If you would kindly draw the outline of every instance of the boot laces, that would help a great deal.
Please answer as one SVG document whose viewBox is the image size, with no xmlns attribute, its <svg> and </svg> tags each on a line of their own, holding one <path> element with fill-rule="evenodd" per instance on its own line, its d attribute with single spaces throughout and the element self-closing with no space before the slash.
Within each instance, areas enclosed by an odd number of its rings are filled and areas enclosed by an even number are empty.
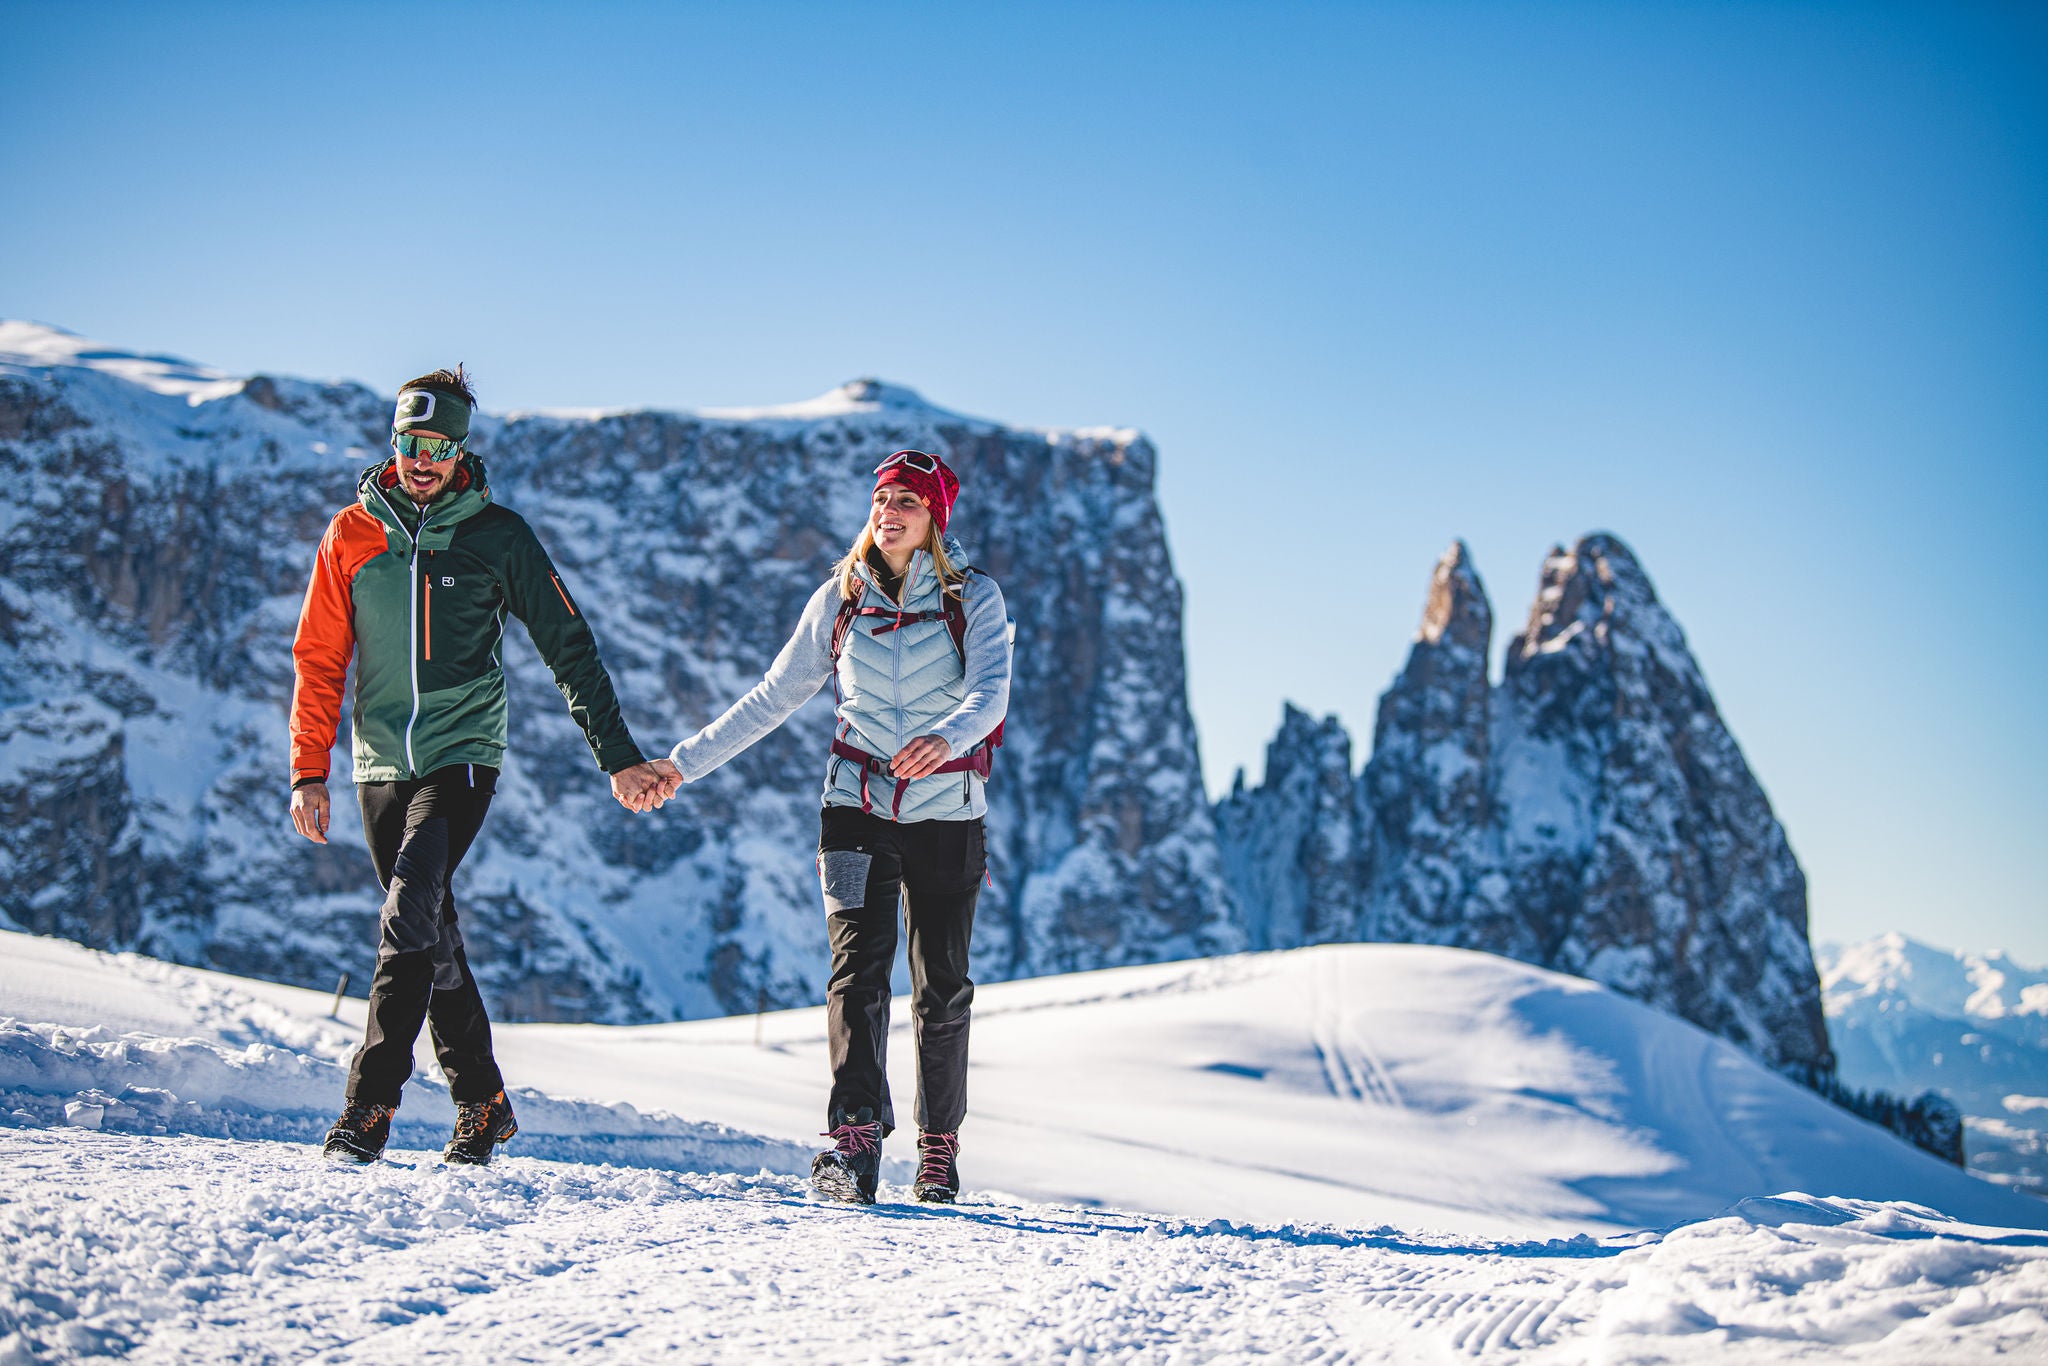
<svg viewBox="0 0 2048 1366">
<path fill-rule="evenodd" d="M 863 1124 L 849 1122 L 840 1125 L 820 1135 L 834 1139 L 836 1150 L 848 1156 L 856 1156 L 879 1151 L 879 1121 Z"/>
<path fill-rule="evenodd" d="M 917 1180 L 920 1184 L 944 1185 L 949 1183 L 960 1144 L 956 1133 L 921 1134 L 918 1141 L 921 1159 Z"/>
<path fill-rule="evenodd" d="M 454 1136 L 459 1140 L 479 1136 L 489 1129 L 493 1111 L 502 1096 L 502 1092 L 496 1096 L 477 1102 L 459 1102 Z"/>
<path fill-rule="evenodd" d="M 348 1102 L 337 1127 L 356 1132 L 366 1131 L 382 1120 L 387 1120 L 395 1114 L 395 1107 L 391 1107 L 361 1102 Z"/>
</svg>

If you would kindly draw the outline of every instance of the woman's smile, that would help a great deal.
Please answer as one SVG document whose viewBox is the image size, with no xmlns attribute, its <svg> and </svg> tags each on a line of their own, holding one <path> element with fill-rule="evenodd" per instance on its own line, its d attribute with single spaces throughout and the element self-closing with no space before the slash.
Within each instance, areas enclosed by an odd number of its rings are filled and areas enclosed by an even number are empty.
<svg viewBox="0 0 2048 1366">
<path fill-rule="evenodd" d="M 874 543 L 898 572 L 907 564 L 909 555 L 926 542 L 932 525 L 931 513 L 918 495 L 900 485 L 886 484 L 876 490 L 871 504 L 870 525 Z"/>
</svg>

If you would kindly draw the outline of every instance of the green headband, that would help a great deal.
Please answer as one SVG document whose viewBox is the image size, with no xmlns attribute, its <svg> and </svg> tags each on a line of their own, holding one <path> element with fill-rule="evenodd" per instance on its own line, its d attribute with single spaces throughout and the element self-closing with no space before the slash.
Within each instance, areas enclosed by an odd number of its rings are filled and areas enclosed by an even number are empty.
<svg viewBox="0 0 2048 1366">
<path fill-rule="evenodd" d="M 393 420 L 393 433 L 419 428 L 461 442 L 469 434 L 471 407 L 460 398 L 444 392 L 426 389 L 406 389 L 399 394 Z"/>
</svg>

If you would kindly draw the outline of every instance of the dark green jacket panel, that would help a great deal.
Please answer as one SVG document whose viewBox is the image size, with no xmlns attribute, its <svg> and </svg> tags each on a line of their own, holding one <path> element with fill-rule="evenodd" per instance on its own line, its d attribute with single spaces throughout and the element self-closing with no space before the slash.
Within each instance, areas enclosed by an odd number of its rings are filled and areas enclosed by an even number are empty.
<svg viewBox="0 0 2048 1366">
<path fill-rule="evenodd" d="M 600 767 L 609 774 L 642 762 L 642 756 L 628 732 L 609 676 L 603 664 L 591 629 L 531 527 L 511 510 L 496 506 L 477 519 L 504 526 L 505 548 L 500 564 L 506 601 L 513 615 L 522 621 L 569 707 L 570 713 L 584 732 Z"/>
<path fill-rule="evenodd" d="M 502 669 L 502 637 L 508 613 L 521 618 L 603 770 L 614 773 L 641 761 L 590 631 L 533 531 L 523 519 L 492 501 L 481 463 L 469 457 L 470 485 L 431 504 L 424 519 L 402 494 L 380 484 L 389 462 L 366 471 L 360 486 L 363 506 L 386 527 L 390 547 L 361 566 L 353 584 L 357 678 L 354 718 L 354 765 L 357 782 L 403 780 L 458 762 L 502 766 L 507 737 L 507 695 Z"/>
<path fill-rule="evenodd" d="M 356 641 L 356 681 L 352 721 L 352 752 L 356 782 L 397 781 L 414 776 L 407 759 L 407 737 L 414 720 L 413 687 L 413 650 L 410 619 L 411 569 L 409 548 L 394 548 L 365 562 L 356 574 L 352 592 Z"/>
</svg>

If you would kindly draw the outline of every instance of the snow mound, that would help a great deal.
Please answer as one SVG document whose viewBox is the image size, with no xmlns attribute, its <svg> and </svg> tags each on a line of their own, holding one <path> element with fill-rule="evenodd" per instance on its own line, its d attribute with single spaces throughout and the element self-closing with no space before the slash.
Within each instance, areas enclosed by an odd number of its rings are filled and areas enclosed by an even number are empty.
<svg viewBox="0 0 2048 1366">
<path fill-rule="evenodd" d="M 0 1020 L 0 1123 L 23 1127 L 73 1127 L 151 1135 L 179 1134 L 316 1143 L 333 1120 L 345 1088 L 346 1066 L 259 1042 L 237 1049 L 199 1039 L 166 1037 Z M 698 1170 L 808 1173 L 810 1148 L 660 1113 L 643 1114 L 631 1104 L 560 1100 L 529 1088 L 510 1091 L 520 1128 L 520 1150 L 535 1156 L 624 1166 Z M 437 1148 L 446 1141 L 455 1112 L 444 1086 L 420 1078 L 392 1130 L 395 1147 Z"/>
<path fill-rule="evenodd" d="M 83 368 L 116 377 L 158 394 L 179 397 L 194 405 L 240 392 L 246 381 L 180 358 L 124 351 L 56 327 L 19 320 L 0 320 L 0 374 L 11 370 L 25 372 L 51 368 Z"/>
</svg>

